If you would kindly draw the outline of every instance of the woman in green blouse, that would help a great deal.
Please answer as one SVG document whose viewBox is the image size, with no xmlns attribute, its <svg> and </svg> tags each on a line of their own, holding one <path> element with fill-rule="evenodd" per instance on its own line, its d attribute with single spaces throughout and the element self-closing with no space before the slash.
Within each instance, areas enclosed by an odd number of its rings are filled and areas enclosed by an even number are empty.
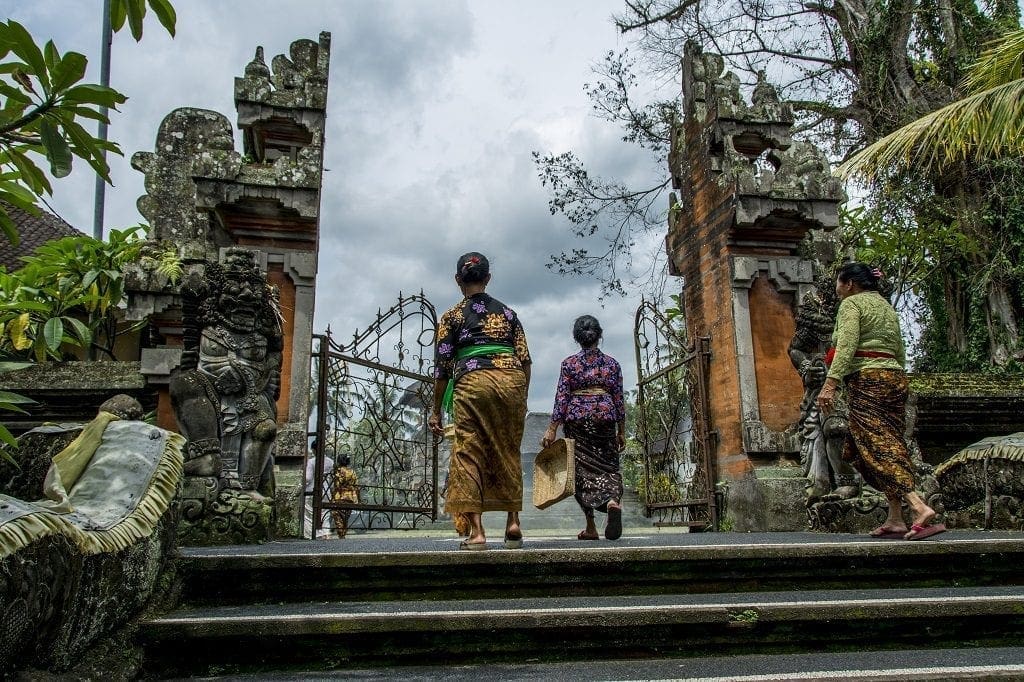
<svg viewBox="0 0 1024 682">
<path fill-rule="evenodd" d="M 839 382 L 845 383 L 849 410 L 849 429 L 842 456 L 859 471 L 867 483 L 884 494 L 888 502 L 888 519 L 870 534 L 874 537 L 920 539 L 946 530 L 943 525 L 931 523 L 936 514 L 915 491 L 912 463 L 903 437 L 908 384 L 905 370 L 905 350 L 897 313 L 879 291 L 880 272 L 861 263 L 846 263 L 837 274 L 836 292 L 841 301 L 832 338 L 833 346 L 826 361 L 829 365 L 826 381 L 818 396 L 818 405 L 825 414 L 832 411 Z M 913 514 L 913 521 L 909 528 L 903 516 L 902 500 L 907 502 Z"/>
</svg>

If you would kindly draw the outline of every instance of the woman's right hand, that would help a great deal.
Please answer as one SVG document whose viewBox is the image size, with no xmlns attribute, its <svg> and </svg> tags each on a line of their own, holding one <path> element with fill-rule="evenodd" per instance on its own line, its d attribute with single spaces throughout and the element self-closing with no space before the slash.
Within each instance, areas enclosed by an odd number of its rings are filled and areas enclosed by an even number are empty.
<svg viewBox="0 0 1024 682">
<path fill-rule="evenodd" d="M 428 420 L 428 426 L 435 435 L 440 437 L 444 435 L 444 430 L 442 422 L 442 418 L 440 413 L 435 412 L 431 414 Z"/>
<path fill-rule="evenodd" d="M 543 448 L 546 448 L 552 444 L 557 438 L 557 425 L 552 424 L 546 430 L 541 440 L 541 444 Z"/>
</svg>

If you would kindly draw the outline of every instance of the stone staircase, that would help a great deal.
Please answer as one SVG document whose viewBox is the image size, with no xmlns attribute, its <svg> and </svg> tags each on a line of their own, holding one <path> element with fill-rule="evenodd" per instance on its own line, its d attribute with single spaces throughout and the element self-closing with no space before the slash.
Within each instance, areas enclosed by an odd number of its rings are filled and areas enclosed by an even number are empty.
<svg viewBox="0 0 1024 682">
<path fill-rule="evenodd" d="M 703 665 L 758 660 L 766 672 L 784 656 L 801 656 L 820 669 L 825 658 L 874 651 L 891 666 L 932 660 L 967 660 L 975 651 L 1002 662 L 1002 670 L 1024 674 L 1024 650 L 1014 649 L 1024 633 L 1024 535 L 954 531 L 923 542 L 881 541 L 852 536 L 799 533 L 751 534 L 726 533 L 684 534 L 646 527 L 628 527 L 622 540 L 581 543 L 575 539 L 575 524 L 570 535 L 529 538 L 523 550 L 503 550 L 497 535 L 487 552 L 461 552 L 454 537 L 370 537 L 332 542 L 292 541 L 253 547 L 188 548 L 181 555 L 182 600 L 179 609 L 143 623 L 138 634 L 145 653 L 145 675 L 154 678 L 222 675 L 289 678 L 356 677 L 421 679 L 445 677 L 520 679 L 575 678 L 585 668 L 593 679 L 687 679 Z M 915 679 L 958 679 L 945 668 L 941 676 Z"/>
</svg>

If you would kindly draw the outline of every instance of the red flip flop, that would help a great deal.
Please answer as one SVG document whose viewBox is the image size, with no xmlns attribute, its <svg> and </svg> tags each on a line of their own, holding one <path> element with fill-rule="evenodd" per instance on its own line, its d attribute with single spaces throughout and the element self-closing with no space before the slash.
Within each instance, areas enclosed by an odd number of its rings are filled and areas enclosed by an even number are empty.
<svg viewBox="0 0 1024 682">
<path fill-rule="evenodd" d="M 911 541 L 924 539 L 946 531 L 946 526 L 943 524 L 933 524 L 927 525 L 913 524 L 910 531 L 903 537 L 907 540 Z"/>
<path fill-rule="evenodd" d="M 892 540 L 897 539 L 904 539 L 908 531 L 891 531 L 887 530 L 883 531 L 879 528 L 869 534 L 870 539 Z"/>
</svg>

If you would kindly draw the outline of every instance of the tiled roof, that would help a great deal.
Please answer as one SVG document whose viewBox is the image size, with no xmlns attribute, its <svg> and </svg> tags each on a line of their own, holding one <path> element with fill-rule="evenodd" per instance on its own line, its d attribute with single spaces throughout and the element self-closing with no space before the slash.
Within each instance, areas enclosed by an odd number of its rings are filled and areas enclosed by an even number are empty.
<svg viewBox="0 0 1024 682">
<path fill-rule="evenodd" d="M 37 247 L 48 241 L 67 236 L 76 236 L 82 233 L 58 217 L 45 211 L 36 217 L 6 203 L 0 201 L 0 206 L 12 219 L 21 238 L 16 247 L 4 235 L 0 233 L 0 263 L 10 272 L 17 270 L 24 264 L 18 257 L 32 254 Z"/>
</svg>

